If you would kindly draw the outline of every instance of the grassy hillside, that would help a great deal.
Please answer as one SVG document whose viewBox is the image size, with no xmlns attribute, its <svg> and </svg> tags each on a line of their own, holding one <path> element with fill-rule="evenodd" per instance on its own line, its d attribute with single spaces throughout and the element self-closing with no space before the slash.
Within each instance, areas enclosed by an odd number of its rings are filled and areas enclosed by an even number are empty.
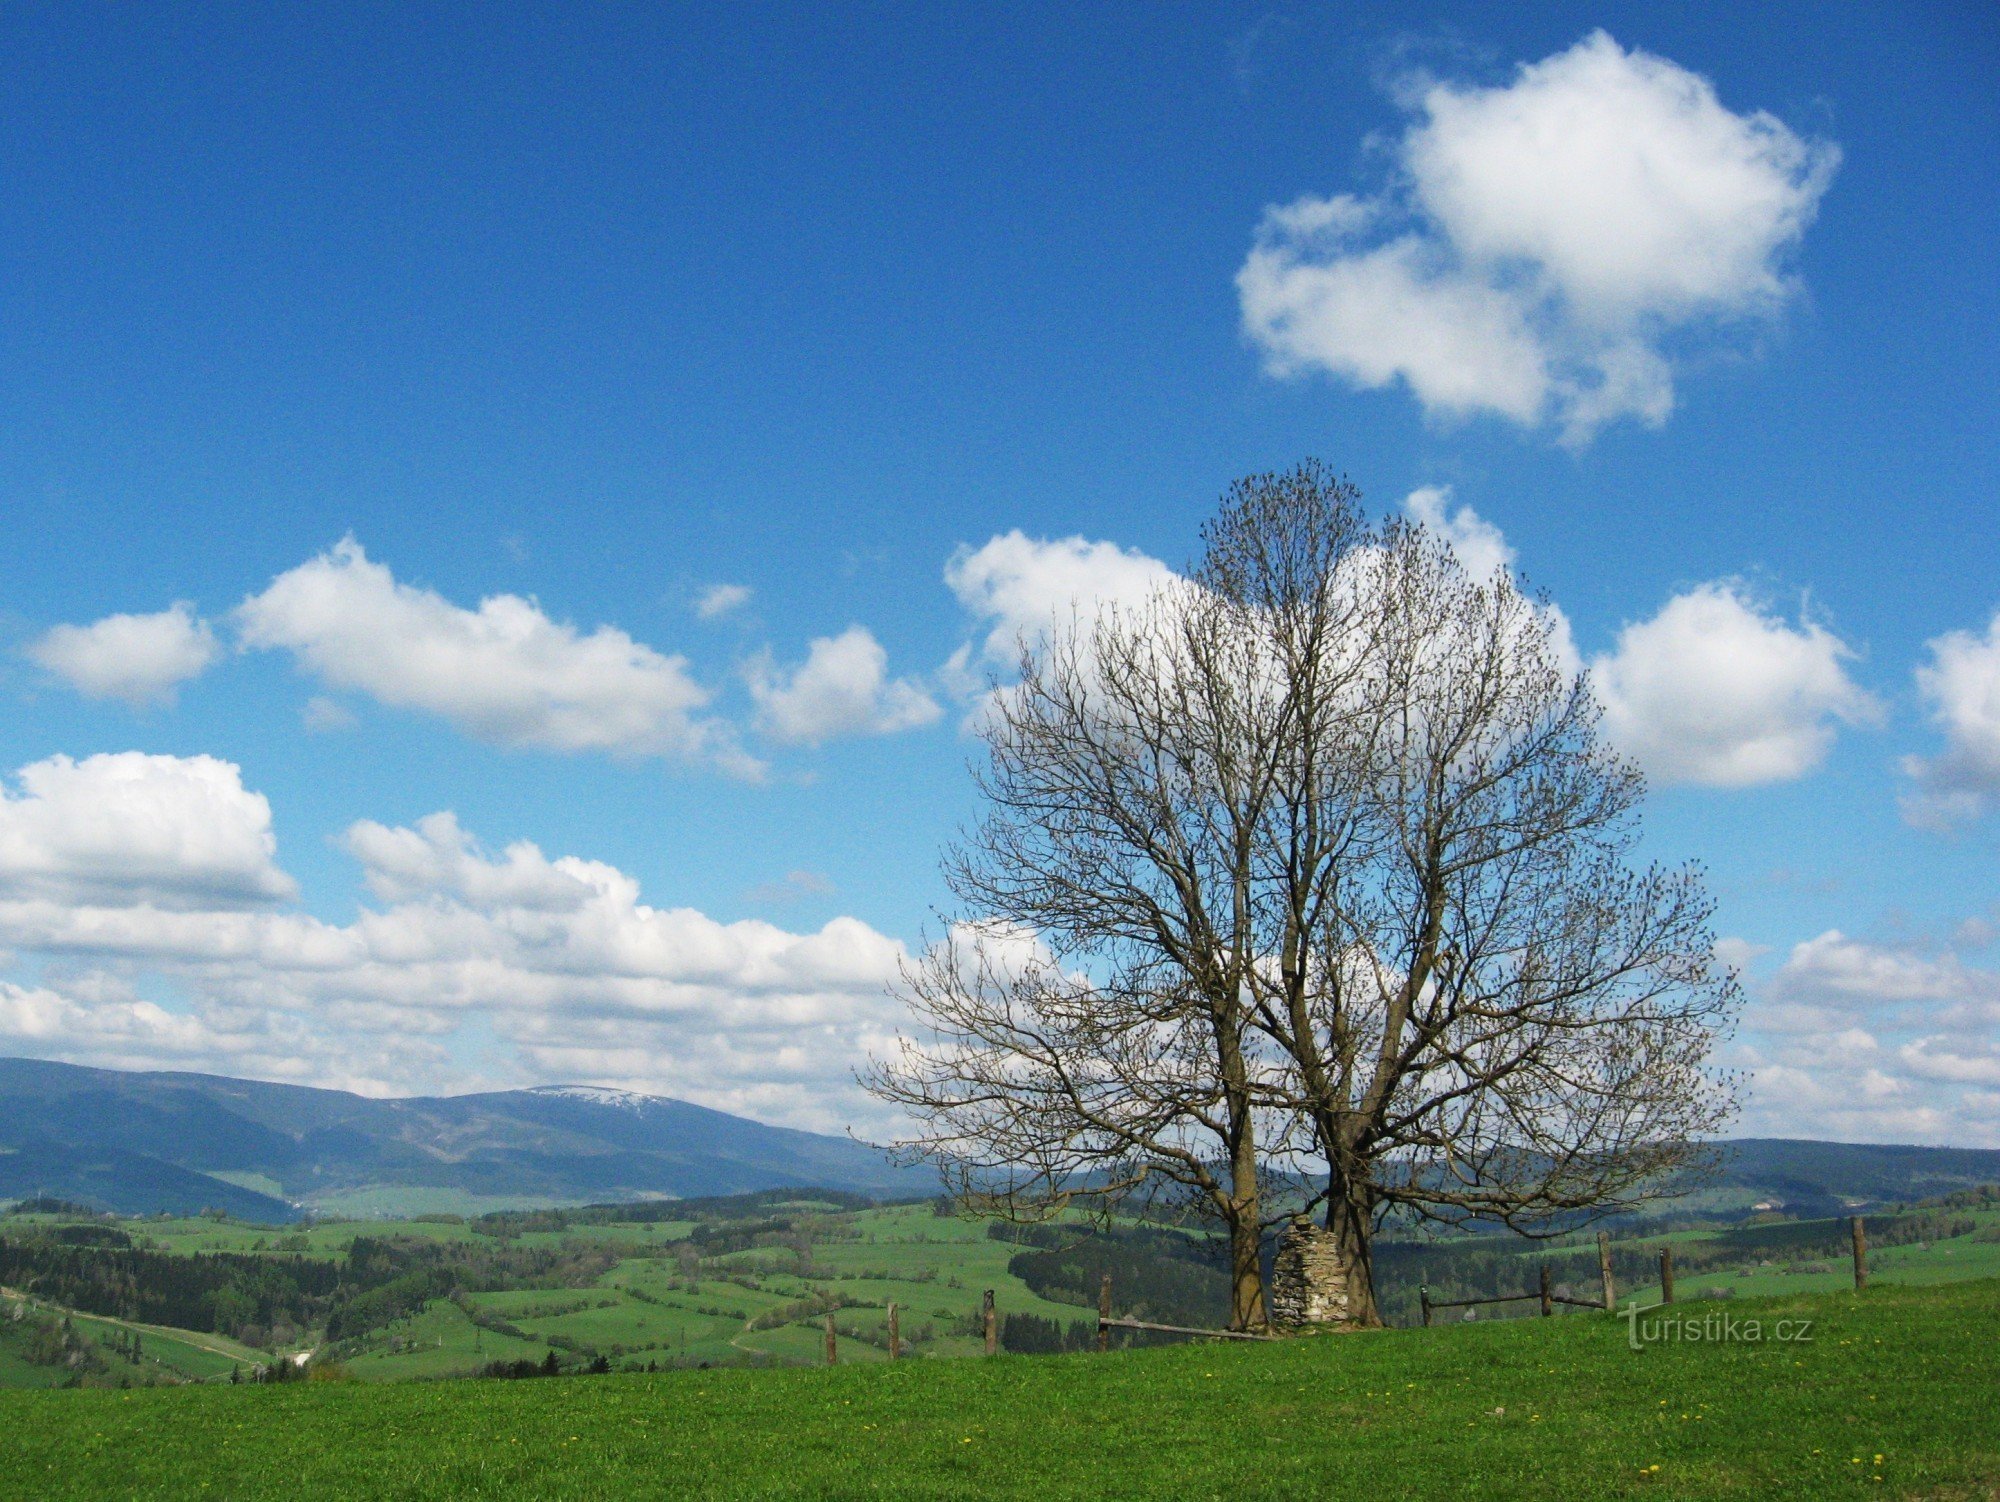
<svg viewBox="0 0 2000 1502">
<path fill-rule="evenodd" d="M 982 1349 L 975 1317 L 983 1290 L 995 1289 L 1008 1348 L 1047 1351 L 1088 1331 L 1101 1270 L 1112 1268 L 1118 1312 L 1177 1323 L 1220 1323 L 1225 1280 L 1200 1243 L 1158 1228 L 1128 1228 L 1114 1244 L 1045 1229 L 1021 1245 L 925 1204 L 876 1206 L 775 1193 L 736 1199 L 486 1218 L 262 1227 L 206 1218 L 114 1222 L 51 1214 L 0 1216 L 0 1263 L 23 1243 L 55 1243 L 52 1261 L 12 1260 L 11 1281 L 27 1314 L 70 1321 L 68 1345 L 23 1327 L 0 1337 L 0 1386 L 108 1386 L 174 1380 L 215 1381 L 306 1349 L 369 1382 L 468 1376 L 495 1364 L 556 1361 L 569 1372 L 603 1362 L 616 1371 L 705 1366 L 812 1364 L 823 1360 L 823 1317 L 834 1311 L 844 1361 L 886 1360 L 886 1305 L 898 1305 L 906 1352 L 920 1358 L 972 1356 Z M 1779 1222 L 1658 1232 L 1613 1246 L 1622 1296 L 1655 1298 L 1659 1245 L 1674 1243 L 1682 1298 L 1716 1300 L 1840 1290 L 1851 1283 L 1845 1222 Z M 1378 1248 L 1377 1281 L 1391 1323 L 1416 1324 L 1419 1280 L 1440 1300 L 1529 1291 L 1547 1259 L 1558 1291 L 1597 1296 L 1595 1246 L 1485 1237 L 1433 1245 L 1385 1244 Z M 2000 1196 L 1986 1191 L 1870 1222 L 1876 1283 L 1925 1284 L 2000 1276 Z M 169 1303 L 135 1297 L 164 1279 L 228 1263 L 239 1283 L 257 1268 L 316 1264 L 320 1294 L 274 1304 L 265 1292 L 224 1305 L 194 1290 Z M 150 1257 L 142 1268 L 79 1279 L 97 1260 L 128 1255 Z M 1534 1315 L 1532 1302 L 1480 1307 L 1477 1322 Z M 403 1272 L 429 1269 L 422 1286 L 390 1300 Z M 134 1333 L 145 1359 L 126 1357 Z"/>
<path fill-rule="evenodd" d="M 2000 1284 L 1742 1301 L 1729 1311 L 1740 1320 L 1812 1319 L 1809 1342 L 1627 1344 L 1625 1321 L 1596 1315 L 1230 1347 L 1209 1346 L 1078 1356 L 511 1382 L 337 1383 L 0 1395 L 0 1494 L 57 1497 L 140 1495 L 487 1497 L 717 1496 L 1308 1497 L 1813 1497 L 1990 1497 L 2000 1485 Z"/>
</svg>

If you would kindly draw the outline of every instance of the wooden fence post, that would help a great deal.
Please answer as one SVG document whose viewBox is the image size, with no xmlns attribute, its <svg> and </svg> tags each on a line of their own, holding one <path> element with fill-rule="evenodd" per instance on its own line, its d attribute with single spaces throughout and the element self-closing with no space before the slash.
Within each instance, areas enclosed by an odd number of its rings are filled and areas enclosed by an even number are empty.
<svg viewBox="0 0 2000 1502">
<path fill-rule="evenodd" d="M 895 1301 L 890 1301 L 887 1306 L 888 1348 L 889 1360 L 894 1361 L 900 1357 L 901 1349 L 899 1311 Z"/>
<path fill-rule="evenodd" d="M 1662 1289 L 1662 1303 L 1671 1304 L 1674 1300 L 1672 1249 L 1670 1245 L 1662 1248 L 1660 1255 L 1660 1273 Z"/>
<path fill-rule="evenodd" d="M 1539 1294 L 1542 1317 L 1549 1317 L 1553 1315 L 1553 1305 L 1551 1295 L 1551 1280 L 1549 1267 L 1545 1258 L 1541 1263 L 1539 1271 Z"/>
<path fill-rule="evenodd" d="M 824 1327 L 825 1356 L 828 1366 L 837 1365 L 835 1314 L 829 1313 L 825 1316 Z"/>
<path fill-rule="evenodd" d="M 1109 1351 L 1110 1328 L 1108 1322 L 1111 1316 L 1112 1282 L 1111 1274 L 1107 1272 L 1101 1276 L 1099 1304 L 1099 1319 L 1097 1341 L 1097 1350 L 1101 1353 Z"/>
<path fill-rule="evenodd" d="M 1609 1238 L 1608 1233 L 1601 1231 L 1596 1234 L 1604 1310 L 1608 1312 L 1615 1312 L 1615 1294 Z"/>
<path fill-rule="evenodd" d="M 989 1357 L 995 1354 L 997 1347 L 997 1321 L 994 1290 L 985 1290 L 982 1307 L 984 1330 L 984 1354 Z"/>
<path fill-rule="evenodd" d="M 1867 1286 L 1868 1275 L 1866 1261 L 1867 1253 L 1865 1223 L 1862 1216 L 1851 1216 L 1851 1229 L 1855 1289 L 1860 1290 Z"/>
<path fill-rule="evenodd" d="M 1429 1327 L 1431 1323 L 1431 1305 L 1428 1295 L 1427 1285 L 1420 1285 L 1420 1302 L 1422 1323 L 1424 1327 Z"/>
</svg>

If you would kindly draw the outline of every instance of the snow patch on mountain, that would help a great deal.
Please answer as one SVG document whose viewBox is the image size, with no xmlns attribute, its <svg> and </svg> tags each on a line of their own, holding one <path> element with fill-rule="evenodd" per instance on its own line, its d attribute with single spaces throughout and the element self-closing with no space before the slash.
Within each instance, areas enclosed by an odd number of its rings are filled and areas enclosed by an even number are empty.
<svg viewBox="0 0 2000 1502">
<path fill-rule="evenodd" d="M 660 1101 L 660 1097 L 613 1088 L 578 1085 L 550 1085 L 530 1088 L 526 1093 L 538 1096 L 571 1099 L 639 1112 Z"/>
</svg>

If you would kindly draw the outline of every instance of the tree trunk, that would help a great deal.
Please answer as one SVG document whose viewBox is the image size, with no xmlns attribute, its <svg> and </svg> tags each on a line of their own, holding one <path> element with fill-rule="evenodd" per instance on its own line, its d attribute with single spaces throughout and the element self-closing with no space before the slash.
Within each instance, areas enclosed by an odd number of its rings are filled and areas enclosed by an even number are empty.
<svg viewBox="0 0 2000 1502">
<path fill-rule="evenodd" d="M 1243 1025 L 1241 1019 L 1229 1015 L 1225 1006 L 1218 1006 L 1216 1027 L 1229 1130 L 1230 1172 L 1229 1198 L 1223 1209 L 1230 1241 L 1231 1271 L 1231 1328 L 1242 1331 L 1265 1330 L 1269 1323 L 1261 1265 L 1261 1202 L 1255 1121 L 1242 1046 Z M 1224 994 L 1233 1000 L 1237 989 L 1232 985 Z"/>
<path fill-rule="evenodd" d="M 1329 1198 L 1325 1228 L 1335 1254 L 1335 1275 L 1345 1287 L 1348 1315 L 1344 1323 L 1354 1328 L 1379 1328 L 1382 1324 L 1373 1287 L 1372 1256 L 1372 1212 L 1369 1206 L 1355 1203 L 1351 1196 L 1336 1195 Z"/>
<path fill-rule="evenodd" d="M 1231 1259 L 1231 1305 L 1230 1328 L 1239 1331 L 1258 1331 L 1268 1327 L 1256 1200 L 1251 1198 L 1246 1216 L 1240 1204 L 1228 1227 Z"/>
</svg>

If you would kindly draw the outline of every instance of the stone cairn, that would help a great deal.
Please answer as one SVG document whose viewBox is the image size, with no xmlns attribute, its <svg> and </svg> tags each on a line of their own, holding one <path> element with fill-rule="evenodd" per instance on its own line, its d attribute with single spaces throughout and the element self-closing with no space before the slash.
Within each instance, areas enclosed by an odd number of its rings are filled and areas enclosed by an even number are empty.
<svg viewBox="0 0 2000 1502">
<path fill-rule="evenodd" d="M 1301 1329 L 1317 1326 L 1351 1324 L 1349 1279 L 1339 1257 L 1336 1235 L 1300 1216 L 1291 1221 L 1278 1242 L 1272 1276 L 1270 1302 L 1272 1323 L 1282 1328 Z"/>
</svg>

